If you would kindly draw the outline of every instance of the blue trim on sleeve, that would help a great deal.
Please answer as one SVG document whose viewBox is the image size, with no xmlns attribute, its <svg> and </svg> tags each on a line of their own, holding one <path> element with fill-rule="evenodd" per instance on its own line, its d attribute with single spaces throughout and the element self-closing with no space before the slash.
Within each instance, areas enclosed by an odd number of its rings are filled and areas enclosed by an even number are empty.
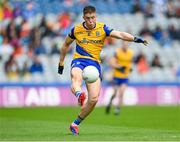
<svg viewBox="0 0 180 142">
<path fill-rule="evenodd" d="M 112 29 L 111 29 L 105 25 L 103 26 L 105 27 L 103 27 L 106 34 L 106 36 L 110 36 L 110 33 L 114 30 Z"/>
<path fill-rule="evenodd" d="M 74 26 L 71 30 L 71 31 L 68 35 L 70 38 L 75 39 L 77 38 L 74 36 Z"/>
<path fill-rule="evenodd" d="M 93 58 L 93 56 L 86 51 L 80 46 L 77 44 L 76 45 L 76 52 L 81 55 L 84 56 L 88 56 Z"/>
</svg>

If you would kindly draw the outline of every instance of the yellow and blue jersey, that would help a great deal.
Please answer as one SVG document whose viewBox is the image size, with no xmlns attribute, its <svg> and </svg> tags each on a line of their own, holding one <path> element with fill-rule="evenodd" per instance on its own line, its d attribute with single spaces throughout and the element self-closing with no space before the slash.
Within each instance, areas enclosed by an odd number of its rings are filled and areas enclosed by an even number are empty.
<svg viewBox="0 0 180 142">
<path fill-rule="evenodd" d="M 127 51 L 123 51 L 122 48 L 117 48 L 116 53 L 115 51 L 115 55 L 117 62 L 117 64 L 121 66 L 122 68 L 123 66 L 123 70 L 119 69 L 114 69 L 114 73 L 113 74 L 114 78 L 128 78 L 129 75 L 132 69 L 133 59 L 133 51 L 130 49 L 125 50 Z"/>
<path fill-rule="evenodd" d="M 90 59 L 95 61 L 100 62 L 100 53 L 104 45 L 104 41 L 107 35 L 108 37 L 113 29 L 108 28 L 104 23 L 96 22 L 95 28 L 91 29 L 93 30 L 88 30 L 85 26 L 85 22 L 84 22 L 80 24 L 79 24 L 72 28 L 70 34 L 69 32 L 69 37 L 73 39 L 75 39 L 76 43 L 76 50 L 73 57 L 74 59 L 81 58 Z"/>
</svg>

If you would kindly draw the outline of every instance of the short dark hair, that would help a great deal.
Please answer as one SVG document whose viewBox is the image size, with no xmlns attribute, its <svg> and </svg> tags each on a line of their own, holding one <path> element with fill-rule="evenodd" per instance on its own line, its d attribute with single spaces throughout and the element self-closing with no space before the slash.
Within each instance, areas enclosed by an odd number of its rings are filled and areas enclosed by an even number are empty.
<svg viewBox="0 0 180 142">
<path fill-rule="evenodd" d="M 84 15 L 88 13 L 95 13 L 96 12 L 96 8 L 93 6 L 88 5 L 90 6 L 85 6 L 83 10 L 83 13 Z"/>
</svg>

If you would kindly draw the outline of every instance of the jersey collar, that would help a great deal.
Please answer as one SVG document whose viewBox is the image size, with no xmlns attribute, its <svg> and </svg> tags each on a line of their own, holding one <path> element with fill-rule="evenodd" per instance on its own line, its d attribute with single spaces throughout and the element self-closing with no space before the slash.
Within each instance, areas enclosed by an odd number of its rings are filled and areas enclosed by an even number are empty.
<svg viewBox="0 0 180 142">
<path fill-rule="evenodd" d="M 89 29 L 86 27 L 86 26 L 84 21 L 82 24 L 85 29 L 87 30 L 91 30 Z M 96 28 L 96 23 L 93 29 L 91 29 L 92 30 Z"/>
</svg>

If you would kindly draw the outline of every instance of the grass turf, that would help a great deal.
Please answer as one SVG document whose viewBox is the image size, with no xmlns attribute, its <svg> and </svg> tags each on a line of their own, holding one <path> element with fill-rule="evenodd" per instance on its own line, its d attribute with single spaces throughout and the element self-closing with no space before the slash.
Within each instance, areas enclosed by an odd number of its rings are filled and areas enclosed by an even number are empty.
<svg viewBox="0 0 180 142">
<path fill-rule="evenodd" d="M 11 140 L 31 140 L 31 141 L 35 140 L 40 141 L 40 140 L 49 141 L 49 140 L 54 141 L 56 140 L 61 141 L 88 141 L 113 141 L 126 140 L 133 141 L 144 140 L 142 141 L 148 140 L 165 141 L 180 140 L 180 106 L 168 106 L 164 107 L 150 106 L 133 106 L 129 107 L 123 107 L 122 111 L 120 116 L 116 116 L 112 114 L 106 115 L 103 107 L 97 107 L 87 119 L 81 124 L 79 132 L 80 132 L 80 136 L 75 136 L 70 133 L 69 129 L 69 125 L 79 112 L 79 108 L 75 107 L 53 107 L 49 108 L 45 107 L 39 108 L 0 108 L 0 141 Z"/>
</svg>

